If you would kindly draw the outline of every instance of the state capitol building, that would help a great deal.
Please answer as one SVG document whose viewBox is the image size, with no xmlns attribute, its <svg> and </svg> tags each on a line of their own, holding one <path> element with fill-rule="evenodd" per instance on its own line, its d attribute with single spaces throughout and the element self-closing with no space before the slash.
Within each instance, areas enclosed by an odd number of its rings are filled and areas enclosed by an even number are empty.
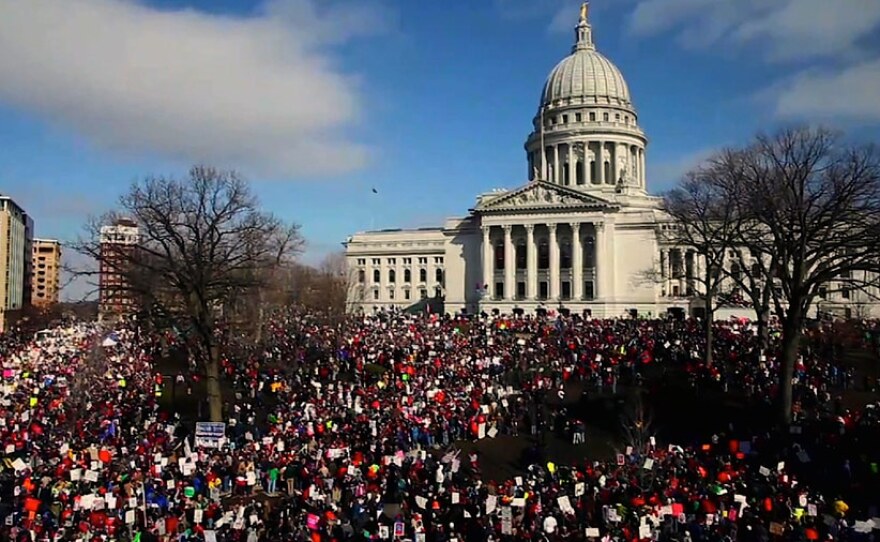
<svg viewBox="0 0 880 542">
<path fill-rule="evenodd" d="M 575 41 L 570 54 L 553 67 L 543 87 L 540 104 L 525 144 L 530 181 L 522 187 L 480 194 L 466 217 L 447 218 L 443 227 L 371 231 L 354 234 L 344 243 L 351 276 L 349 291 L 349 310 L 371 312 L 382 309 L 408 307 L 424 299 L 442 299 L 445 312 L 533 313 L 540 309 L 608 317 L 630 315 L 701 314 L 695 294 L 705 261 L 693 252 L 664 245 L 662 231 L 667 222 L 660 197 L 648 195 L 645 154 L 647 141 L 625 79 L 618 68 L 596 49 L 585 5 L 575 30 Z"/>
</svg>

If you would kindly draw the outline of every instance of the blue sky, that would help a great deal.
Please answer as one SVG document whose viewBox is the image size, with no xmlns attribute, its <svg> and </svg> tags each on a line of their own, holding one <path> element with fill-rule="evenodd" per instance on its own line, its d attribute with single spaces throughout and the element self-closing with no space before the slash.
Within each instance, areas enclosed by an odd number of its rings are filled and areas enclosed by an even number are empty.
<svg viewBox="0 0 880 542">
<path fill-rule="evenodd" d="M 480 191 L 522 185 L 527 174 L 523 146 L 546 74 L 570 49 L 580 2 L 569 0 L 446 0 L 442 2 L 357 0 L 0 0 L 0 165 L 0 191 L 18 199 L 35 218 L 38 236 L 72 239 L 88 215 L 108 210 L 132 180 L 152 174 L 181 174 L 194 162 L 237 168 L 252 181 L 267 208 L 302 225 L 309 244 L 305 260 L 316 262 L 353 232 L 373 227 L 426 226 L 466 212 Z M 623 70 L 648 139 L 648 189 L 659 193 L 713 150 L 745 142 L 753 133 L 789 123 L 825 123 L 862 140 L 880 140 L 880 1 L 853 0 L 593 0 L 590 13 L 597 47 Z"/>
</svg>

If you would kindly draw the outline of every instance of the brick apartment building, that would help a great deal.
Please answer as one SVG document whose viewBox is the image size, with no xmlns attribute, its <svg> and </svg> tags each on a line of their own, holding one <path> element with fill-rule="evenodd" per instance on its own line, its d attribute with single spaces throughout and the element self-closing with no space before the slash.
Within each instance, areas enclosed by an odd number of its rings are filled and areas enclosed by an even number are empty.
<svg viewBox="0 0 880 542">
<path fill-rule="evenodd" d="M 101 237 L 99 279 L 99 319 L 111 319 L 120 318 L 132 315 L 137 309 L 136 298 L 131 290 L 127 276 L 127 265 L 139 245 L 139 230 L 137 225 L 134 221 L 127 219 L 121 219 L 112 224 L 101 228 Z"/>
</svg>

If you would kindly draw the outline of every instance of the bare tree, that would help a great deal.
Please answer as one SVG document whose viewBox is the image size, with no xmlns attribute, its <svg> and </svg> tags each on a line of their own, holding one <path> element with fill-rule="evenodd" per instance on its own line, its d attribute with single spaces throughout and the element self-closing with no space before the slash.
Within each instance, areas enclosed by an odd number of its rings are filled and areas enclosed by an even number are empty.
<svg viewBox="0 0 880 542">
<path fill-rule="evenodd" d="M 703 301 L 706 319 L 704 328 L 706 343 L 705 360 L 708 366 L 713 363 L 713 325 L 717 299 L 725 280 L 724 270 L 728 253 L 734 245 L 741 226 L 742 217 L 734 206 L 728 205 L 724 199 L 723 185 L 713 181 L 723 174 L 727 163 L 717 162 L 690 173 L 672 190 L 664 197 L 664 208 L 672 222 L 661 229 L 661 239 L 668 245 L 685 250 L 690 249 L 703 264 L 691 277 L 698 286 L 697 291 Z"/>
<path fill-rule="evenodd" d="M 221 339 L 219 330 L 224 322 L 231 301 L 263 286 L 268 270 L 290 261 L 300 250 L 302 243 L 299 226 L 287 224 L 271 214 L 263 211 L 248 184 L 233 172 L 219 171 L 209 167 L 193 167 L 184 179 L 155 177 L 135 182 L 119 201 L 119 209 L 100 220 L 91 222 L 75 248 L 83 254 L 99 261 L 104 269 L 124 277 L 120 287 L 141 302 L 158 307 L 189 324 L 186 329 L 205 368 L 210 419 L 222 421 L 222 404 L 219 369 Z M 138 228 L 138 241 L 135 249 L 121 244 L 102 243 L 101 228 L 119 215 L 129 218 Z"/>
<path fill-rule="evenodd" d="M 845 289 L 866 291 L 876 285 L 880 269 L 880 156 L 874 146 L 850 146 L 843 144 L 839 136 L 826 129 L 788 129 L 774 136 L 759 136 L 747 148 L 722 154 L 714 160 L 735 173 L 721 183 L 723 201 L 734 207 L 743 220 L 735 243 L 752 259 L 740 272 L 756 285 L 764 285 L 782 325 L 780 416 L 785 423 L 791 422 L 792 381 L 805 321 L 821 290 Z"/>
<path fill-rule="evenodd" d="M 770 295 L 774 283 L 766 278 L 772 276 L 773 258 L 744 249 L 740 241 L 745 232 L 756 233 L 754 223 L 748 220 L 748 215 L 730 201 L 728 195 L 739 193 L 739 185 L 742 181 L 746 165 L 741 159 L 741 151 L 725 150 L 712 157 L 696 171 L 688 175 L 666 198 L 666 209 L 678 227 L 667 230 L 672 242 L 692 248 L 705 259 L 706 264 L 697 280 L 701 282 L 708 314 L 726 298 L 740 297 L 749 303 L 755 312 L 762 349 L 766 349 L 769 343 Z"/>
<path fill-rule="evenodd" d="M 344 315 L 347 311 L 347 304 L 350 290 L 354 282 L 354 270 L 350 269 L 343 251 L 329 254 L 323 259 L 318 268 L 320 280 L 319 289 L 329 311 L 335 314 Z"/>
</svg>

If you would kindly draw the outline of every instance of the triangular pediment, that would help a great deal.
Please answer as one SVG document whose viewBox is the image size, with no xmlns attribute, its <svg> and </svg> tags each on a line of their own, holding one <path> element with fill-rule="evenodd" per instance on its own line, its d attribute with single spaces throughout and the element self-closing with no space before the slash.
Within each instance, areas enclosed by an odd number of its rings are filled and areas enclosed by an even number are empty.
<svg viewBox="0 0 880 542">
<path fill-rule="evenodd" d="M 486 212 L 516 210 L 591 209 L 603 209 L 616 206 L 614 203 L 591 194 L 586 194 L 576 190 L 542 181 L 533 181 L 521 188 L 480 203 L 473 211 L 480 212 Z"/>
</svg>

